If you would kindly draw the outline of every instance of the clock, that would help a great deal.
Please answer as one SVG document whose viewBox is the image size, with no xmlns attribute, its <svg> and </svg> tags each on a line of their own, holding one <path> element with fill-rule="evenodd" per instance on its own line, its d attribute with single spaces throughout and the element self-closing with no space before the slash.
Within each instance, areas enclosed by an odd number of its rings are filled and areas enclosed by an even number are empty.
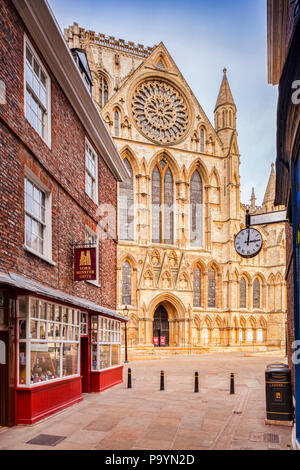
<svg viewBox="0 0 300 470">
<path fill-rule="evenodd" d="M 263 239 L 261 234 L 258 230 L 251 228 L 247 228 L 242 230 L 236 235 L 234 243 L 237 252 L 241 257 L 246 258 L 250 258 L 254 257 L 258 255 L 262 248 L 263 243 Z"/>
</svg>

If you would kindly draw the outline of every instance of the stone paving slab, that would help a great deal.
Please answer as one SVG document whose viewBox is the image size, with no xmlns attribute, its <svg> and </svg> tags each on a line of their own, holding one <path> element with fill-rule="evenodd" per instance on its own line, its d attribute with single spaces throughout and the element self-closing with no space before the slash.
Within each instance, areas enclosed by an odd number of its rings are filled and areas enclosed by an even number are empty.
<svg viewBox="0 0 300 470">
<path fill-rule="evenodd" d="M 243 353 L 219 353 L 199 356 L 184 356 L 160 360 L 131 362 L 124 367 L 124 383 L 98 394 L 84 394 L 83 401 L 32 426 L 18 426 L 0 431 L 0 450 L 127 450 L 210 450 L 214 449 L 235 450 L 291 450 L 291 428 L 265 424 L 265 388 L 264 373 L 267 365 L 278 361 L 284 362 L 282 357 L 247 356 Z M 64 440 L 54 447 L 33 445 L 26 443 L 40 434 L 50 434 L 64 436 Z M 233 371 L 235 375 L 235 395 L 229 395 L 230 375 Z M 194 393 L 194 373 L 199 371 L 199 393 Z M 160 391 L 160 371 L 165 370 L 165 391 Z M 132 371 L 132 389 L 127 389 L 127 372 L 129 366 Z"/>
</svg>

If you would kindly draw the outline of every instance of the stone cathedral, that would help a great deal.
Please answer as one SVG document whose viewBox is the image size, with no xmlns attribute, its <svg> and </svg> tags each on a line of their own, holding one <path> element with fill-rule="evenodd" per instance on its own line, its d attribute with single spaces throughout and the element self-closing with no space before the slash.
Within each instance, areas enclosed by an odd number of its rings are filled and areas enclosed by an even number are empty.
<svg viewBox="0 0 300 470">
<path fill-rule="evenodd" d="M 82 52 L 87 59 L 92 78 L 94 99 L 124 160 L 130 177 L 119 186 L 117 311 L 130 318 L 127 330 L 130 358 L 157 355 L 199 353 L 206 351 L 285 349 L 286 300 L 285 271 L 285 232 L 283 223 L 257 227 L 263 235 L 263 247 L 259 255 L 251 259 L 243 259 L 234 251 L 234 236 L 244 227 L 246 208 L 253 214 L 276 211 L 283 208 L 274 208 L 275 186 L 275 173 L 273 164 L 262 206 L 257 206 L 254 191 L 249 205 L 241 204 L 240 197 L 239 155 L 237 125 L 237 111 L 225 68 L 214 111 L 214 124 L 210 121 L 163 43 L 152 48 L 85 30 L 75 23 L 63 32 L 70 49 Z"/>
</svg>

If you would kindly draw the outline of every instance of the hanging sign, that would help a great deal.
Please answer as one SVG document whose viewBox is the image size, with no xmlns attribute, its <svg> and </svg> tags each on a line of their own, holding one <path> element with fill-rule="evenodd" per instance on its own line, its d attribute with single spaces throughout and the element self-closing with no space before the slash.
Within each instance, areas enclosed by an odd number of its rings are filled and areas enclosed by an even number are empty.
<svg viewBox="0 0 300 470">
<path fill-rule="evenodd" d="M 157 337 L 153 337 L 153 344 L 156 346 L 160 345 L 159 344 L 159 338 Z"/>
<path fill-rule="evenodd" d="M 74 248 L 74 281 L 80 281 L 95 280 L 97 279 L 96 258 L 96 247 L 85 247 L 83 248 Z"/>
<path fill-rule="evenodd" d="M 160 343 L 161 345 L 165 345 L 166 343 L 166 338 L 165 337 L 161 337 L 160 339 Z"/>
</svg>

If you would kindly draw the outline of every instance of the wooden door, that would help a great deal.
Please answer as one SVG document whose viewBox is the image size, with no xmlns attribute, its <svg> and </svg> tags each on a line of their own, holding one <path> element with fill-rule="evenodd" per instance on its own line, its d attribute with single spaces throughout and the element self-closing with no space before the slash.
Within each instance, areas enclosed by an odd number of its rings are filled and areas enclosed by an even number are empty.
<svg viewBox="0 0 300 470">
<path fill-rule="evenodd" d="M 154 315 L 153 330 L 153 338 L 158 338 L 158 343 L 154 345 L 157 347 L 165 347 L 169 346 L 169 327 L 168 314 L 166 310 L 163 306 L 159 306 L 156 311 Z"/>
</svg>

